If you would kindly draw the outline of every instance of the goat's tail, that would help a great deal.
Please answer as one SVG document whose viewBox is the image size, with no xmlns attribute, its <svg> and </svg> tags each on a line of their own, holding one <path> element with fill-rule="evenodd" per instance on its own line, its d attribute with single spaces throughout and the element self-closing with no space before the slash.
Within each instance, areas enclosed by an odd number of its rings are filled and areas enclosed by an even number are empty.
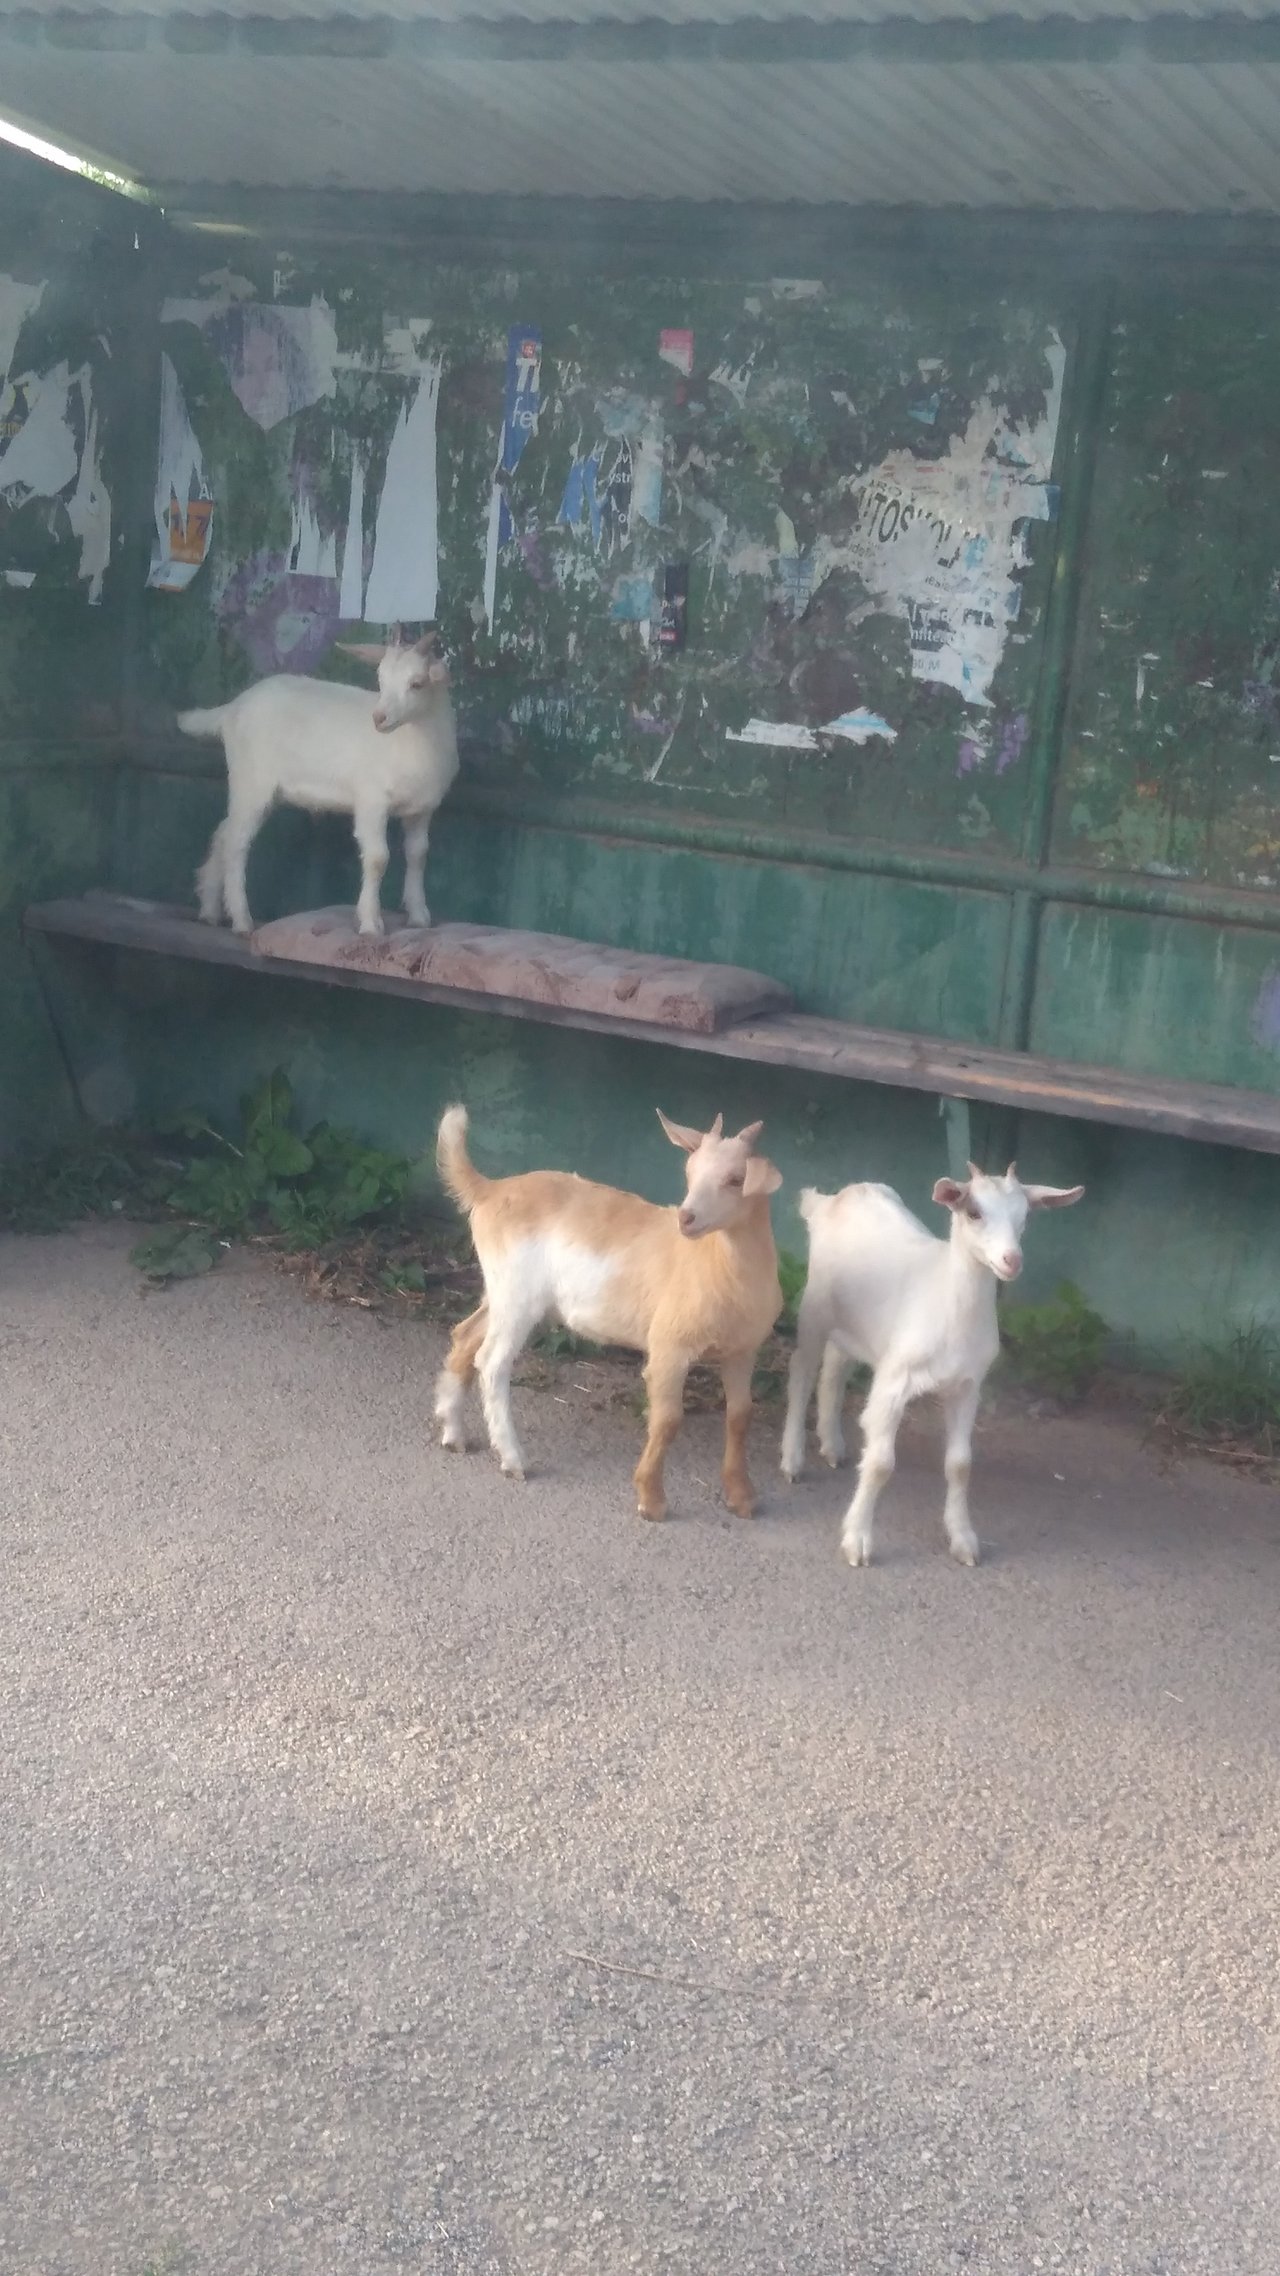
<svg viewBox="0 0 1280 2276">
<path fill-rule="evenodd" d="M 465 1106 L 453 1103 L 445 1111 L 439 1124 L 436 1153 L 437 1166 L 444 1186 L 461 1209 L 468 1214 L 485 1198 L 492 1182 L 476 1170 L 469 1157 L 466 1142 L 468 1115 Z"/>
<path fill-rule="evenodd" d="M 210 708 L 188 710 L 177 714 L 177 725 L 184 734 L 200 739 L 220 739 L 223 734 L 225 719 L 231 705 L 223 705 Z"/>
</svg>

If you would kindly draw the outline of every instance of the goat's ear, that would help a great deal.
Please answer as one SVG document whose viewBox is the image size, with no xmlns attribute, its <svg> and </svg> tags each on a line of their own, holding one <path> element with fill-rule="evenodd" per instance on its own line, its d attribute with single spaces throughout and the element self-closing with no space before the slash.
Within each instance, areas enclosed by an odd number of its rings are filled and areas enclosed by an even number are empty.
<svg viewBox="0 0 1280 2276">
<path fill-rule="evenodd" d="M 753 1146 L 763 1129 L 763 1120 L 757 1120 L 740 1131 L 737 1136 L 737 1142 L 749 1147 Z"/>
<path fill-rule="evenodd" d="M 968 1186 L 948 1176 L 937 1181 L 933 1190 L 933 1199 L 935 1203 L 954 1210 L 962 1204 L 968 1193 Z"/>
<path fill-rule="evenodd" d="M 429 681 L 436 684 L 444 683 L 449 680 L 449 671 L 448 666 L 443 657 L 436 656 L 428 664 L 426 676 Z"/>
<path fill-rule="evenodd" d="M 702 1144 L 703 1134 L 693 1129 L 673 1122 L 659 1109 L 657 1114 L 664 1131 L 671 1143 L 689 1153 L 696 1151 Z"/>
<path fill-rule="evenodd" d="M 1056 1208 L 1069 1206 L 1078 1202 L 1084 1195 L 1085 1187 L 1080 1185 L 1067 1189 L 1059 1189 L 1048 1186 L 1023 1184 L 1022 1190 L 1031 1208 Z"/>
<path fill-rule="evenodd" d="M 434 653 L 439 647 L 439 637 L 434 625 L 426 627 L 415 644 L 417 652 L 426 655 Z"/>
<path fill-rule="evenodd" d="M 748 1162 L 744 1184 L 744 1195 L 748 1198 L 770 1195 L 781 1187 L 783 1180 L 779 1169 L 765 1158 L 756 1156 Z"/>
<path fill-rule="evenodd" d="M 343 652 L 376 669 L 381 663 L 385 652 L 383 644 L 356 643 L 341 641 L 336 644 Z"/>
<path fill-rule="evenodd" d="M 387 645 L 393 649 L 400 648 L 403 644 L 403 633 L 401 624 L 397 622 L 390 627 Z"/>
</svg>

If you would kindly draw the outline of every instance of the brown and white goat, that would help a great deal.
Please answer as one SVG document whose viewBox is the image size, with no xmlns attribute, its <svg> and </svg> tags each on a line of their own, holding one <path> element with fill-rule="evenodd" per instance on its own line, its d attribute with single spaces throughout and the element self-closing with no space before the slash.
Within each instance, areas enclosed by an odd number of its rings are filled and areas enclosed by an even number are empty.
<svg viewBox="0 0 1280 2276">
<path fill-rule="evenodd" d="M 754 1359 L 782 1307 L 768 1198 L 782 1183 L 778 1170 L 752 1150 L 763 1125 L 757 1121 L 733 1137 L 723 1137 L 721 1115 L 706 1134 L 659 1118 L 670 1141 L 688 1154 L 684 1205 L 662 1208 L 637 1196 L 560 1172 L 539 1171 L 493 1180 L 478 1173 L 467 1154 L 467 1110 L 454 1104 L 441 1117 L 436 1157 L 444 1185 L 467 1215 L 484 1280 L 484 1301 L 455 1331 L 437 1387 L 436 1408 L 444 1446 L 463 1450 L 465 1389 L 478 1373 L 490 1442 L 506 1474 L 522 1478 L 526 1467 L 509 1406 L 512 1366 L 533 1331 L 551 1317 L 581 1335 L 645 1352 L 649 1433 L 635 1476 L 639 1513 L 650 1520 L 666 1516 L 663 1459 L 682 1422 L 685 1378 L 695 1362 L 713 1362 L 724 1384 L 727 1416 L 722 1482 L 727 1503 L 742 1518 L 753 1514 L 755 1496 L 745 1459 Z"/>
</svg>

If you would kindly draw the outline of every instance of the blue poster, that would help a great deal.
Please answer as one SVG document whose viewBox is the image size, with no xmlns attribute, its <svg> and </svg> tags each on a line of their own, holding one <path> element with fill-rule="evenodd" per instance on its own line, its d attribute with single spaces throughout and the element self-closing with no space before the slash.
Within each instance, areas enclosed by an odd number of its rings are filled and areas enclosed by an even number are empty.
<svg viewBox="0 0 1280 2276">
<path fill-rule="evenodd" d="M 540 405 L 540 370 L 542 337 L 540 329 L 524 326 L 509 330 L 500 475 L 511 473 L 518 464 L 527 441 L 536 428 Z M 516 535 L 504 487 L 501 498 L 498 535 L 500 544 L 508 542 Z"/>
</svg>

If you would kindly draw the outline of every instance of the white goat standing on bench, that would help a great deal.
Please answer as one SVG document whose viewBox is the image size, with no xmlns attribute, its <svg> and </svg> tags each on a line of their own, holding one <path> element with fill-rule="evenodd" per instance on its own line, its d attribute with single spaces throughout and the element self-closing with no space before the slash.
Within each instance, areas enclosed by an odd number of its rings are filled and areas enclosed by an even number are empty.
<svg viewBox="0 0 1280 2276">
<path fill-rule="evenodd" d="M 411 925 L 429 926 L 424 876 L 431 819 L 459 771 L 449 672 L 433 627 L 409 645 L 395 625 L 387 645 L 340 643 L 347 653 L 378 669 L 378 699 L 350 685 L 285 674 L 266 678 L 222 706 L 179 713 L 177 724 L 186 735 L 223 741 L 228 773 L 228 809 L 196 878 L 200 917 L 217 925 L 225 912 L 237 934 L 253 930 L 245 884 L 249 848 L 266 817 L 277 804 L 352 815 L 363 875 L 356 916 L 360 934 L 382 935 L 381 885 L 388 861 L 387 819 L 399 817 L 404 829 L 406 915 Z"/>
<path fill-rule="evenodd" d="M 781 1468 L 793 1482 L 804 1468 L 806 1410 L 820 1366 L 818 1417 L 820 1451 L 833 1468 L 845 1458 L 841 1411 L 851 1367 L 859 1362 L 872 1366 L 873 1378 L 862 1413 L 863 1450 L 856 1492 L 843 1522 L 841 1552 L 853 1567 L 870 1563 L 875 1503 L 894 1469 L 897 1432 L 908 1404 L 927 1393 L 940 1395 L 946 1420 L 944 1523 L 952 1555 L 963 1565 L 974 1566 L 980 1553 L 967 1506 L 972 1439 L 981 1386 L 999 1351 L 995 1282 L 1015 1280 L 1022 1268 L 1021 1236 L 1031 1209 L 1073 1205 L 1085 1191 L 1022 1184 L 1012 1162 L 1003 1178 L 984 1174 L 970 1162 L 967 1182 L 943 1177 L 934 1186 L 933 1198 L 952 1212 L 949 1241 L 935 1239 L 887 1185 L 856 1183 L 831 1196 L 804 1189 L 798 1204 L 809 1227 L 810 1259 L 791 1368 Z"/>
</svg>

